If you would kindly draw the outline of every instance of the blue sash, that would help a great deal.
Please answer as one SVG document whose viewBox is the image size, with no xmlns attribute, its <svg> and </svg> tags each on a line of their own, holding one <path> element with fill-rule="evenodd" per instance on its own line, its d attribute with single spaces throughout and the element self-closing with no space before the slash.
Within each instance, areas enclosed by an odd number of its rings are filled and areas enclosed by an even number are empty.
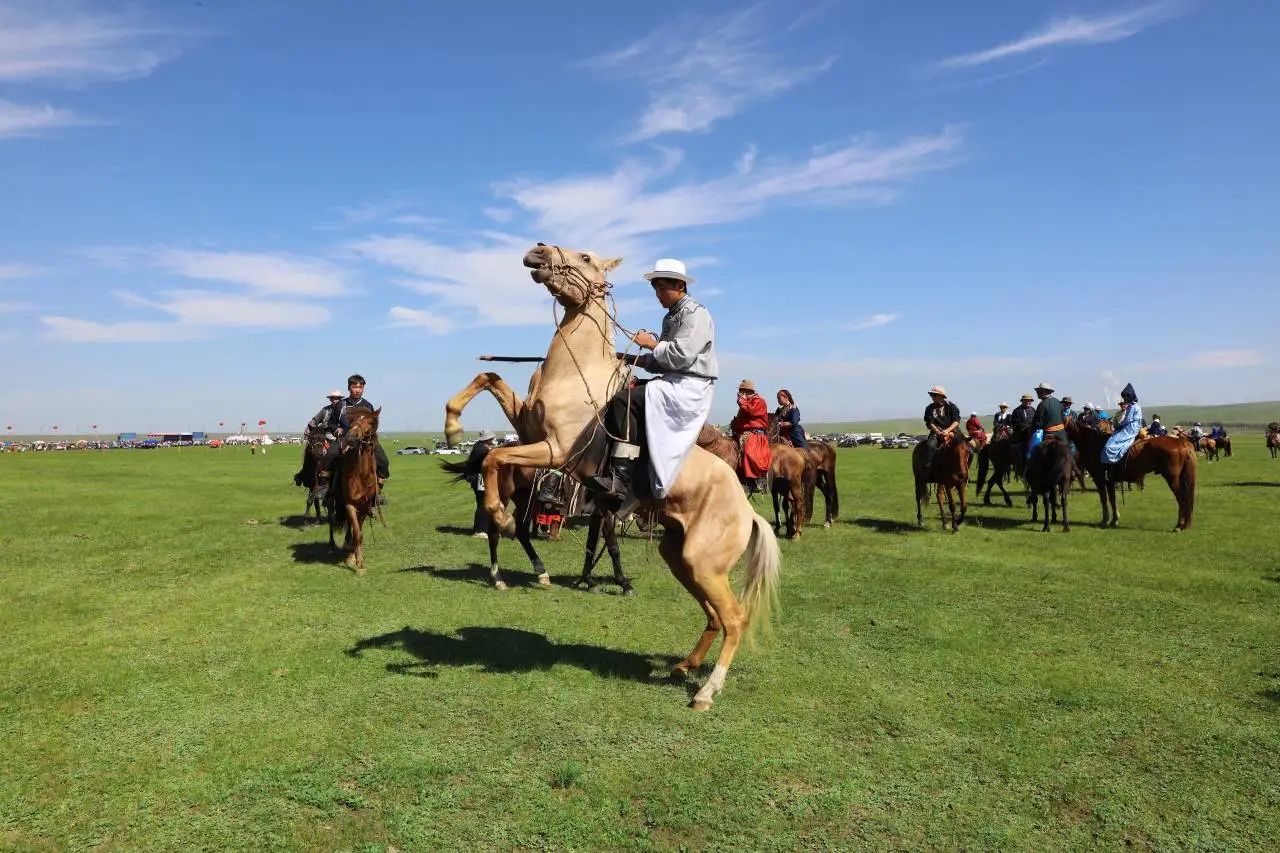
<svg viewBox="0 0 1280 853">
<path fill-rule="evenodd" d="M 1044 429 L 1035 429 L 1028 444 L 1027 459 L 1029 459 L 1033 451 L 1043 442 L 1045 434 Z"/>
</svg>

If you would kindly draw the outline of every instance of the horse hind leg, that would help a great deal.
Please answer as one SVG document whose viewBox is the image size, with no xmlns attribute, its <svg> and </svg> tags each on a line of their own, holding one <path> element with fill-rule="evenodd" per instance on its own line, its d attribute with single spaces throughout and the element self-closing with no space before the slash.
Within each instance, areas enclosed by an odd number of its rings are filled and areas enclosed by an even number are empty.
<svg viewBox="0 0 1280 853">
<path fill-rule="evenodd" d="M 724 633 L 724 641 L 711 675 L 694 697 L 691 707 L 695 710 L 708 710 L 712 705 L 716 696 L 722 691 L 727 674 L 742 638 L 747 622 L 745 610 L 732 592 L 728 578 L 729 565 L 720 570 L 703 571 L 700 577 L 695 575 L 694 581 L 708 598 L 711 608 L 717 616 Z"/>
<path fill-rule="evenodd" d="M 675 577 L 695 599 L 706 614 L 708 622 L 690 654 L 672 668 L 670 676 L 674 679 L 683 679 L 699 668 L 722 628 L 720 620 L 708 597 L 702 588 L 694 582 L 693 570 L 683 558 L 684 532 L 668 528 L 659 544 L 659 552 Z"/>
</svg>

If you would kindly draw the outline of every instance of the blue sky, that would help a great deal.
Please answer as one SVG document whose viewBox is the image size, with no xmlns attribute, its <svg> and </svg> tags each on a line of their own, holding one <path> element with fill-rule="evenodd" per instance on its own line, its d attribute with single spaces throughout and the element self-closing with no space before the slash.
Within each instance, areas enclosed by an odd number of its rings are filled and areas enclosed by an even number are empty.
<svg viewBox="0 0 1280 853">
<path fill-rule="evenodd" d="M 541 354 L 551 334 L 551 303 L 519 263 L 537 240 L 627 257 L 614 276 L 626 325 L 657 327 L 662 313 L 639 275 L 657 256 L 686 258 L 717 324 L 723 380 L 713 415 L 727 420 L 737 379 L 748 375 L 765 389 L 791 388 L 808 420 L 915 415 L 937 382 L 963 407 L 986 413 L 1042 380 L 1095 403 L 1131 379 L 1146 403 L 1280 399 L 1280 374 L 1266 364 L 1280 316 L 1280 108 L 1280 7 L 1267 3 L 842 3 L 458 4 L 307 2 L 78 3 L 0 1 L 0 350 L 12 381 L 2 419 L 16 431 L 216 428 L 264 418 L 277 429 L 298 429 L 350 371 L 363 372 L 390 429 L 440 429 L 444 401 L 479 370 L 479 353 Z M 468 412 L 468 427 L 501 426 L 498 408 L 485 399 Z M 517 366 L 502 372 L 521 387 L 530 372 Z"/>
</svg>

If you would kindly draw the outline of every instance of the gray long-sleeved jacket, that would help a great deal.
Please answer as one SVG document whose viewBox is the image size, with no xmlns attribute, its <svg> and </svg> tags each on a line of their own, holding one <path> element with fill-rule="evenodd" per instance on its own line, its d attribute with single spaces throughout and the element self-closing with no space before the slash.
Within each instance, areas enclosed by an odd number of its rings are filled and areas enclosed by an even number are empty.
<svg viewBox="0 0 1280 853">
<path fill-rule="evenodd" d="M 659 342 L 651 354 L 645 354 L 639 365 L 653 373 L 678 373 L 714 380 L 718 378 L 718 365 L 714 344 L 714 323 L 708 310 L 689 296 L 685 296 L 668 310 L 664 318 Z"/>
</svg>

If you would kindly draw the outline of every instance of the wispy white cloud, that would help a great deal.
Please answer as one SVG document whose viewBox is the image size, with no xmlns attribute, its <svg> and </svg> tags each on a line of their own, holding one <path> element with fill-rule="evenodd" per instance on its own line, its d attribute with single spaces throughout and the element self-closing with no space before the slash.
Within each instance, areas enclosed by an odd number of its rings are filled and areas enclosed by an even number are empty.
<svg viewBox="0 0 1280 853">
<path fill-rule="evenodd" d="M 611 172 L 542 181 L 518 180 L 498 184 L 494 191 L 527 221 L 526 232 L 555 236 L 560 245 L 632 258 L 628 266 L 611 276 L 625 282 L 633 269 L 658 257 L 660 233 L 746 220 L 780 205 L 880 203 L 890 202 L 905 184 L 920 173 L 949 166 L 962 142 L 961 130 L 954 128 L 884 146 L 866 138 L 812 152 L 807 158 L 757 158 L 748 171 L 738 167 L 718 177 L 700 180 L 672 181 L 683 158 L 678 150 L 661 149 L 655 161 L 627 160 Z M 435 311 L 462 325 L 515 325 L 547 322 L 549 317 L 546 291 L 532 282 L 518 260 L 534 239 L 497 233 L 478 235 L 463 246 L 412 235 L 380 235 L 348 242 L 347 249 L 363 260 L 387 266 L 409 275 L 397 283 L 416 293 L 436 297 Z M 716 257 L 687 258 L 693 272 L 720 262 Z"/>
<path fill-rule="evenodd" d="M 69 110 L 56 108 L 48 104 L 34 105 L 26 105 L 0 99 L 0 138 L 37 135 L 48 130 L 90 123 Z"/>
<path fill-rule="evenodd" d="M 145 76 L 180 52 L 181 43 L 192 34 L 139 21 L 126 16 L 79 13 L 51 3 L 7 4 L 0 8 L 0 82 L 41 80 L 71 83 L 127 79 Z"/>
<path fill-rule="evenodd" d="M 20 263 L 4 263 L 0 265 L 0 281 L 22 279 L 34 277 L 41 273 L 40 268 L 28 264 Z"/>
<path fill-rule="evenodd" d="M 867 330 L 889 324 L 893 322 L 898 318 L 898 314 L 886 313 L 876 313 L 856 323 L 849 325 L 848 328 L 855 331 L 860 331 Z"/>
<path fill-rule="evenodd" d="M 394 327 L 403 327 L 421 328 L 437 334 L 447 333 L 452 330 L 453 324 L 448 318 L 432 312 L 400 306 L 393 306 L 388 313 Z"/>
<path fill-rule="evenodd" d="M 99 322 L 54 315 L 41 317 L 46 340 L 68 343 L 149 343 L 201 340 L 201 333 L 172 322 Z"/>
<path fill-rule="evenodd" d="M 98 322 L 59 316 L 42 317 L 46 339 L 67 342 L 158 342 L 208 338 L 213 329 L 284 330 L 325 325 L 332 317 L 329 309 L 315 300 L 350 293 L 345 271 L 329 262 L 279 254 L 203 251 L 163 248 L 104 247 L 81 252 L 103 265 L 125 270 L 146 266 L 192 280 L 232 285 L 239 289 L 230 292 L 201 289 L 173 289 L 151 296 L 126 291 L 113 294 L 126 306 L 170 315 L 167 322 Z"/>
<path fill-rule="evenodd" d="M 175 290 L 162 293 L 159 298 L 149 298 L 126 292 L 116 294 L 119 299 L 127 304 L 149 308 L 173 315 L 179 324 L 190 327 L 221 327 L 255 329 L 286 329 L 322 325 L 330 320 L 331 315 L 327 307 L 282 300 L 196 290 Z"/>
<path fill-rule="evenodd" d="M 395 283 L 415 293 L 435 297 L 437 313 L 457 322 L 473 325 L 520 325 L 544 322 L 550 317 L 545 288 L 533 282 L 520 262 L 521 256 L 536 241 L 494 234 L 476 244 L 452 246 L 418 236 L 379 236 L 348 243 L 348 249 L 358 257 L 407 273 L 408 277 L 396 279 Z"/>
<path fill-rule="evenodd" d="M 1254 349 L 1219 349 L 1196 352 L 1179 358 L 1164 361 L 1144 362 L 1132 366 L 1129 371 L 1136 374 L 1159 374 L 1174 371 L 1227 369 L 1253 367 L 1266 363 L 1264 352 Z"/>
<path fill-rule="evenodd" d="M 814 152 L 802 160 L 780 158 L 756 162 L 748 173 L 736 170 L 716 178 L 661 185 L 679 163 L 679 152 L 665 152 L 657 164 L 629 159 L 611 173 L 544 181 L 513 181 L 496 188 L 532 216 L 537 232 L 561 235 L 578 247 L 634 244 L 636 237 L 679 229 L 751 219 L 772 205 L 882 203 L 892 200 L 907 181 L 921 173 L 950 166 L 963 139 L 959 127 L 949 127 L 936 134 L 909 138 L 896 144 L 879 145 L 869 138 Z"/>
<path fill-rule="evenodd" d="M 718 121 L 733 116 L 752 103 L 767 99 L 800 85 L 827 70 L 835 60 L 830 56 L 798 63 L 774 53 L 779 35 L 796 27 L 780 28 L 767 19 L 763 3 L 726 16 L 710 18 L 686 14 L 621 49 L 587 60 L 587 66 L 630 78 L 649 90 L 649 102 L 629 140 L 646 140 L 668 133 L 704 132 Z M 805 22 L 803 18 L 792 21 L 793 26 Z"/>
<path fill-rule="evenodd" d="M 262 293 L 282 295 L 319 297 L 344 295 L 350 291 L 345 272 L 331 263 L 289 255 L 249 252 L 166 249 L 146 250 L 142 256 L 153 266 L 187 278 L 241 285 Z"/>
<path fill-rule="evenodd" d="M 1119 41 L 1133 36 L 1153 25 L 1174 16 L 1181 11 L 1183 5 L 1173 2 L 1159 2 L 1116 13 L 1093 16 L 1071 16 L 1056 18 L 1040 28 L 1011 41 L 983 50 L 950 57 L 937 63 L 937 67 L 944 69 L 964 69 L 1060 46 L 1101 44 Z"/>
</svg>

